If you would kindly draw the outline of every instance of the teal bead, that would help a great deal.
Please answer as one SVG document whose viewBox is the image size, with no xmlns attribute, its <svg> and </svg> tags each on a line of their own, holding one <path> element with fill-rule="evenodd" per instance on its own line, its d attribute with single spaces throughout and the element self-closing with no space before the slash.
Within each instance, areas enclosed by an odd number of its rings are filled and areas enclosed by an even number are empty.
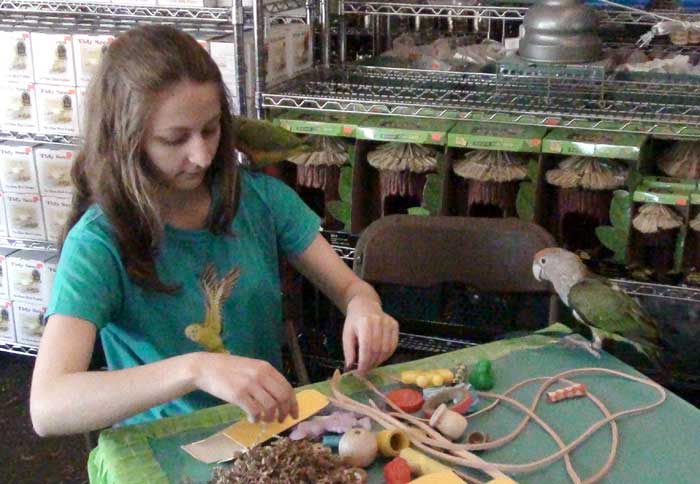
<svg viewBox="0 0 700 484">
<path fill-rule="evenodd" d="M 322 440 L 322 444 L 327 447 L 329 447 L 333 449 L 337 449 L 339 447 L 339 443 L 341 438 L 341 435 L 324 435 Z"/>
</svg>

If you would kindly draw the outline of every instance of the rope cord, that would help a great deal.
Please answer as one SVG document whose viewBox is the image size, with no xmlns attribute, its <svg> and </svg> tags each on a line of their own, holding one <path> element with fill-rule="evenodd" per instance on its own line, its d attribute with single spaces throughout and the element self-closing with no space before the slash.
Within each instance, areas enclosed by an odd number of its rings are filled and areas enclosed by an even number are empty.
<svg viewBox="0 0 700 484">
<path fill-rule="evenodd" d="M 503 472 L 525 473 L 537 470 L 563 458 L 569 477 L 574 484 L 592 484 L 603 478 L 609 471 L 614 463 L 619 443 L 619 432 L 616 420 L 623 417 L 648 411 L 662 404 L 666 398 L 666 391 L 662 386 L 650 380 L 633 376 L 619 371 L 602 368 L 584 368 L 565 371 L 553 376 L 527 379 L 515 385 L 502 394 L 487 392 L 477 392 L 480 397 L 495 400 L 491 404 L 467 417 L 471 419 L 491 410 L 501 402 L 505 402 L 524 413 L 525 417 L 511 433 L 498 439 L 480 444 L 463 444 L 451 442 L 428 425 L 422 419 L 404 412 L 389 400 L 368 380 L 356 374 L 355 376 L 395 411 L 383 412 L 370 399 L 370 405 L 359 403 L 340 392 L 339 383 L 342 377 L 338 371 L 332 379 L 333 403 L 341 408 L 359 413 L 367 416 L 386 428 L 398 428 L 406 432 L 413 445 L 426 453 L 444 461 L 483 471 L 495 478 Z M 569 444 L 565 444 L 554 430 L 534 412 L 547 388 L 558 382 L 574 384 L 568 377 L 579 375 L 602 373 L 631 380 L 654 388 L 661 395 L 658 400 L 648 405 L 611 414 L 599 398 L 588 391 L 586 395 L 600 410 L 604 417 Z M 498 448 L 514 440 L 524 429 L 531 419 L 548 433 L 561 449 L 550 455 L 526 464 L 489 463 L 469 451 Z M 611 448 L 606 462 L 596 473 L 584 480 L 580 478 L 572 466 L 569 454 L 608 422 L 611 427 Z M 536 382 L 542 382 L 529 408 L 520 402 L 508 396 L 517 390 Z"/>
</svg>

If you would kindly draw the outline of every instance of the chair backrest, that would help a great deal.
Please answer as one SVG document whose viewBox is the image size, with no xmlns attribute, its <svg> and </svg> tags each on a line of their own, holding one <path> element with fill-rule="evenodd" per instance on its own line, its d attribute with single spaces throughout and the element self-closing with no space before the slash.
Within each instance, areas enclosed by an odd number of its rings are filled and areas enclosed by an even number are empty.
<svg viewBox="0 0 700 484">
<path fill-rule="evenodd" d="M 361 278 L 373 283 L 396 284 L 417 287 L 427 287 L 442 283 L 462 283 L 479 291 L 506 293 L 552 293 L 549 285 L 535 280 L 531 268 L 534 254 L 543 248 L 557 246 L 554 238 L 543 227 L 512 218 L 505 219 L 468 217 L 390 215 L 377 220 L 368 226 L 361 235 L 356 246 L 354 270 Z"/>
</svg>

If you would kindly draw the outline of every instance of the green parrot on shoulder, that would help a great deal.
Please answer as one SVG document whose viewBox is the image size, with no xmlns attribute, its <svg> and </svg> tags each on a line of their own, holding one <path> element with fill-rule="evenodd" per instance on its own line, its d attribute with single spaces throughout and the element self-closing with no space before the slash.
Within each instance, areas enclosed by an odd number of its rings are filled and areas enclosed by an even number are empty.
<svg viewBox="0 0 700 484">
<path fill-rule="evenodd" d="M 234 147 L 246 155 L 251 160 L 253 167 L 261 167 L 282 161 L 311 150 L 311 146 L 307 145 L 302 139 L 285 129 L 274 125 L 269 121 L 253 119 L 240 116 L 233 116 Z"/>
<path fill-rule="evenodd" d="M 604 339 L 613 339 L 631 344 L 637 351 L 644 354 L 652 361 L 658 364 L 660 352 L 660 336 L 658 324 L 640 305 L 636 300 L 606 279 L 591 272 L 576 254 L 561 248 L 546 248 L 535 254 L 532 268 L 535 278 L 539 281 L 549 281 L 565 305 L 571 309 L 575 318 L 580 322 L 590 328 L 593 338 L 593 343 L 587 343 L 587 350 L 598 357 Z"/>
</svg>

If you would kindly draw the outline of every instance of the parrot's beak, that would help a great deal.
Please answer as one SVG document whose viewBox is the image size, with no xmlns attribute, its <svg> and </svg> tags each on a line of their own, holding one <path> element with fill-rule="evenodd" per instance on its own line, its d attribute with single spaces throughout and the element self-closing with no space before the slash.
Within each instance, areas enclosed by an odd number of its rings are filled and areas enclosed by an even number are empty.
<svg viewBox="0 0 700 484">
<path fill-rule="evenodd" d="M 533 274 L 535 279 L 540 282 L 542 281 L 541 276 L 541 271 L 542 273 L 541 267 L 538 263 L 534 263 L 532 267 Z"/>
</svg>

